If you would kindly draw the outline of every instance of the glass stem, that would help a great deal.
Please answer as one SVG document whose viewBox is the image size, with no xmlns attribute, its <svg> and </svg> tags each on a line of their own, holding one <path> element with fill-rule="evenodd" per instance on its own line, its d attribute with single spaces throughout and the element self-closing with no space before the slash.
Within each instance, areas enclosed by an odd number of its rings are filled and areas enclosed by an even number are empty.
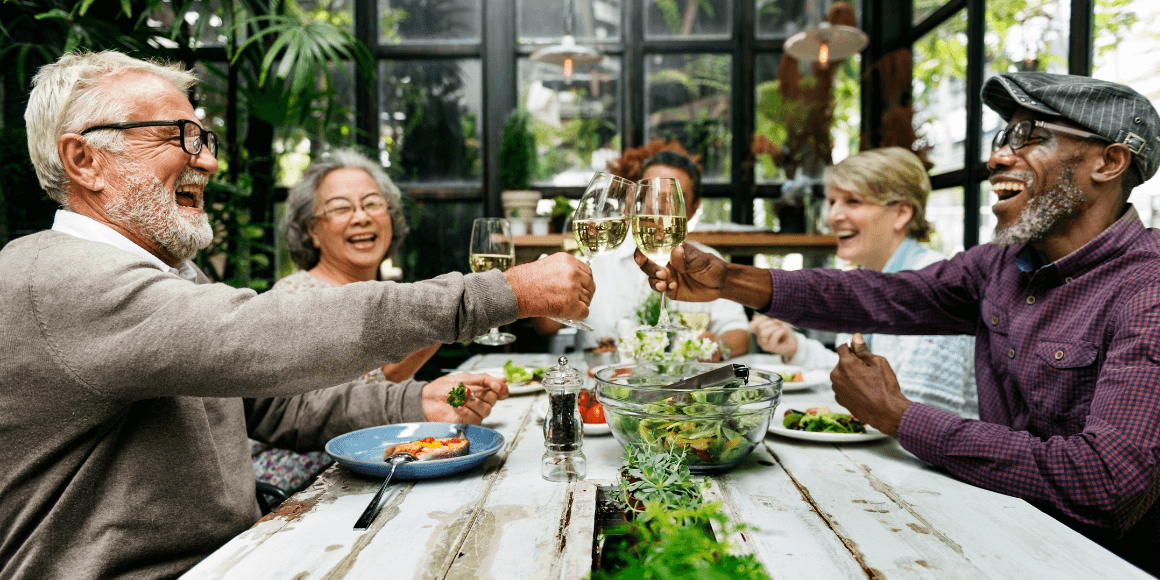
<svg viewBox="0 0 1160 580">
<path fill-rule="evenodd" d="M 670 319 L 667 310 L 667 293 L 661 291 L 660 309 L 656 326 L 661 327 L 668 327 L 670 324 Z"/>
</svg>

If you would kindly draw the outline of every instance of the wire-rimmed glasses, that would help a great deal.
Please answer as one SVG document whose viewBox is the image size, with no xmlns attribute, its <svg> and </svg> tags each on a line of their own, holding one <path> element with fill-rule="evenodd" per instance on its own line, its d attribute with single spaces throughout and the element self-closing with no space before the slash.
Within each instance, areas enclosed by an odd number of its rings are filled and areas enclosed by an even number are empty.
<svg viewBox="0 0 1160 580">
<path fill-rule="evenodd" d="M 631 208 L 632 234 L 637 247 L 648 258 L 662 268 L 668 264 L 672 249 L 684 243 L 687 235 L 687 222 L 683 192 L 678 179 L 663 177 L 640 180 Z M 659 317 L 656 326 L 640 328 L 645 331 L 664 332 L 687 330 L 688 329 L 672 322 L 667 309 L 667 295 L 662 292 Z"/>
<path fill-rule="evenodd" d="M 183 151 L 190 155 L 199 155 L 204 145 L 208 147 L 212 155 L 216 158 L 218 151 L 218 139 L 216 134 L 193 121 L 192 120 L 163 120 L 117 123 L 94 126 L 81 131 L 81 135 L 98 130 L 124 130 L 145 127 L 172 126 L 178 127 L 181 146 Z M 190 126 L 195 127 L 196 131 L 186 128 Z"/>
<path fill-rule="evenodd" d="M 471 270 L 476 273 L 491 270 L 506 270 L 515 264 L 514 243 L 508 220 L 503 218 L 478 218 L 473 223 L 469 254 L 469 262 Z M 492 346 L 508 344 L 515 341 L 515 336 L 509 333 L 501 332 L 496 328 L 492 328 L 489 332 L 474 339 L 476 343 Z"/>
</svg>

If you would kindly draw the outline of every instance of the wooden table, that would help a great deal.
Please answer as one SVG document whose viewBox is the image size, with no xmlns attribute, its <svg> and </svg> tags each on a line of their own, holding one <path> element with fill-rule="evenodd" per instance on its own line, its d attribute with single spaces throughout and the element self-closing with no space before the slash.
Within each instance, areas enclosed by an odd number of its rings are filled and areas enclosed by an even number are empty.
<svg viewBox="0 0 1160 580">
<path fill-rule="evenodd" d="M 1152 578 L 1023 501 L 961 483 L 910 455 L 892 439 L 844 446 L 804 442 L 768 435 L 748 458 L 728 474 L 714 477 L 714 493 L 733 519 L 757 527 L 734 538 L 737 551 L 756 554 L 774 579 L 1020 578 L 1027 579 Z M 544 481 L 540 475 L 543 435 L 536 410 L 545 394 L 514 396 L 498 405 L 483 424 L 505 434 L 507 446 L 482 466 L 451 477 L 392 485 L 370 530 L 354 531 L 353 524 L 381 482 L 334 465 L 312 485 L 204 560 L 182 578 L 378 579 L 387 578 L 494 579 L 584 578 L 590 569 L 596 483 L 611 482 L 621 462 L 621 449 L 611 436 L 585 437 L 583 448 L 588 461 L 588 479 L 568 485 Z M 550 355 L 485 355 L 469 359 L 462 368 L 494 367 L 513 357 L 518 363 L 548 366 Z M 828 388 L 811 392 L 785 394 L 783 402 L 833 401 Z M 764 355 L 747 355 L 751 363 Z"/>
</svg>

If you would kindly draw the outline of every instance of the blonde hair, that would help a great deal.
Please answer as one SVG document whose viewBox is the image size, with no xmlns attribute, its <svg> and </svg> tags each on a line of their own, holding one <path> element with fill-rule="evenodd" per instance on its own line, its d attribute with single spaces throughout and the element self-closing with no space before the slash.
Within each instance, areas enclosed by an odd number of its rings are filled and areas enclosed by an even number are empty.
<svg viewBox="0 0 1160 580">
<path fill-rule="evenodd" d="M 149 74 L 167 81 L 184 93 L 196 83 L 196 77 L 180 64 L 166 65 L 134 58 L 116 51 L 88 52 L 81 51 L 64 55 L 57 62 L 41 67 L 33 79 L 33 86 L 24 116 L 27 130 L 29 152 L 41 186 L 52 198 L 66 208 L 69 181 L 57 152 L 57 139 L 65 133 L 79 133 L 90 126 L 122 122 L 128 119 L 131 95 L 111 94 L 102 82 L 106 78 L 130 72 Z M 126 141 L 123 133 L 118 131 L 99 131 L 84 137 L 91 146 L 113 152 L 122 152 Z"/>
<path fill-rule="evenodd" d="M 884 205 L 903 203 L 912 206 L 913 214 L 907 225 L 907 236 L 925 241 L 933 229 L 925 217 L 925 208 L 931 189 L 931 183 L 924 164 L 912 151 L 901 147 L 888 147 L 862 151 L 829 168 L 824 175 L 824 183 L 827 188 L 834 188 L 856 193 L 872 202 Z"/>
</svg>

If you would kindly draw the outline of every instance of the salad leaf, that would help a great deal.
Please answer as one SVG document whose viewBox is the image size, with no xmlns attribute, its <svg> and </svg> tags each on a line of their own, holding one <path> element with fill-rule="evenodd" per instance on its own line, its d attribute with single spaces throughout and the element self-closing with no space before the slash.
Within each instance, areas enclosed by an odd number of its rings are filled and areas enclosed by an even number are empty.
<svg viewBox="0 0 1160 580">
<path fill-rule="evenodd" d="M 514 384 L 523 383 L 535 380 L 542 380 L 545 369 L 534 367 L 527 367 L 520 365 L 516 365 L 510 359 L 504 363 L 504 372 L 506 380 L 510 383 Z"/>
<path fill-rule="evenodd" d="M 465 384 L 461 381 L 457 386 L 450 391 L 446 400 L 449 405 L 456 408 L 460 407 L 466 403 L 467 399 L 467 393 Z"/>
<path fill-rule="evenodd" d="M 785 413 L 782 424 L 788 429 L 792 429 L 812 432 L 835 433 L 849 434 L 866 432 L 865 425 L 848 413 L 831 413 L 828 407 L 822 407 L 815 409 L 809 409 L 805 412 L 790 410 Z"/>
</svg>

